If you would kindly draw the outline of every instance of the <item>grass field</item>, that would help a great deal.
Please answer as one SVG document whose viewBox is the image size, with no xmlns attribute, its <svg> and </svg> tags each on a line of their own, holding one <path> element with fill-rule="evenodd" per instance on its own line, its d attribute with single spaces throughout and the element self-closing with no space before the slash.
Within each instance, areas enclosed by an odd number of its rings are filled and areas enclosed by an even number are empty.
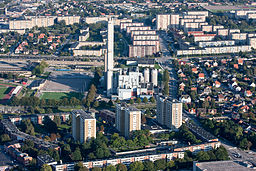
<svg viewBox="0 0 256 171">
<path fill-rule="evenodd" d="M 40 97 L 40 99 L 52 99 L 59 100 L 64 98 L 68 98 L 69 99 L 73 97 L 76 97 L 77 99 L 81 99 L 82 97 L 81 93 L 73 92 L 68 92 L 70 93 L 64 92 L 47 92 L 43 93 Z"/>
<path fill-rule="evenodd" d="M 0 87 L 0 99 L 2 99 L 7 93 L 8 95 L 8 93 L 10 90 L 10 88 L 4 87 Z"/>
</svg>

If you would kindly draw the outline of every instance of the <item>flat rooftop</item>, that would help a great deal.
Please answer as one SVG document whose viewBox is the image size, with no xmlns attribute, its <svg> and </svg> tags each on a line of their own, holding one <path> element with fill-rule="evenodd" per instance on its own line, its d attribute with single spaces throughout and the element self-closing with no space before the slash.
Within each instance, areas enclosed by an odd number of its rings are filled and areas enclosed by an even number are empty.
<svg viewBox="0 0 256 171">
<path fill-rule="evenodd" d="M 81 115 L 81 118 L 86 119 L 95 119 L 92 115 L 92 113 L 91 112 L 87 112 L 81 109 L 77 110 L 72 110 L 72 113 L 77 115 Z"/>
<path fill-rule="evenodd" d="M 209 171 L 241 171 L 256 170 L 254 169 L 246 166 L 249 166 L 243 161 L 213 161 L 211 162 L 204 162 L 194 163 L 193 169 L 193 171 L 196 166 L 196 171 L 198 170 Z"/>
</svg>

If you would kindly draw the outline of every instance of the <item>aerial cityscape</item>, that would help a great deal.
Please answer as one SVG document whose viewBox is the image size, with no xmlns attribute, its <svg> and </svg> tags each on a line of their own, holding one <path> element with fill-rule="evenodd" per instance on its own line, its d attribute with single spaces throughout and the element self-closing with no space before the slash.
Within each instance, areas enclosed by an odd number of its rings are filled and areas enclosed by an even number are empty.
<svg viewBox="0 0 256 171">
<path fill-rule="evenodd" d="M 215 0 L 211 1 L 197 0 L 183 1 L 157 0 L 0 0 L 0 171 L 169 171 L 173 170 L 192 171 L 247 171 L 256 169 L 256 3 L 251 0 L 245 1 Z"/>
</svg>

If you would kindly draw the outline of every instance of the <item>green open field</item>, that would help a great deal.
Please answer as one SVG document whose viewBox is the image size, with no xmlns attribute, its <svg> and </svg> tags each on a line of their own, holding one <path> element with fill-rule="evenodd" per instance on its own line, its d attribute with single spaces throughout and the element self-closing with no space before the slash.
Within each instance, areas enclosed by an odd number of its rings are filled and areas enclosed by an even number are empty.
<svg viewBox="0 0 256 171">
<path fill-rule="evenodd" d="M 64 98 L 68 98 L 69 99 L 73 97 L 76 97 L 77 99 L 81 99 L 82 97 L 81 93 L 73 92 L 68 92 L 70 93 L 66 92 L 44 92 L 40 97 L 40 99 L 52 99 L 59 100 Z"/>
<path fill-rule="evenodd" d="M 0 86 L 0 99 L 2 99 L 5 95 L 9 93 L 10 90 L 11 89 L 6 87 Z"/>
</svg>

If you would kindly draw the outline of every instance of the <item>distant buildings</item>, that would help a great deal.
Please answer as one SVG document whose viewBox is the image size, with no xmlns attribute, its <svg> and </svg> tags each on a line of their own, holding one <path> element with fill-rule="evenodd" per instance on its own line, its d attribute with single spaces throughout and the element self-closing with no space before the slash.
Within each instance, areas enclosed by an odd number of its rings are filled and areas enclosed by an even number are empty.
<svg viewBox="0 0 256 171">
<path fill-rule="evenodd" d="M 79 23 L 80 21 L 80 16 L 26 16 L 24 20 L 10 20 L 9 23 L 9 30 L 21 30 L 30 29 L 36 26 L 39 27 L 47 27 L 51 26 L 55 24 L 55 22 L 65 21 L 66 25 L 71 25 L 75 23 Z"/>
<path fill-rule="evenodd" d="M 131 106 L 129 106 L 126 104 L 117 104 L 116 107 L 116 127 L 120 132 L 120 133 L 126 137 L 130 137 L 129 136 L 132 131 L 138 130 L 141 130 L 141 111 Z"/>
<path fill-rule="evenodd" d="M 168 99 L 167 97 L 161 96 L 157 96 L 157 121 L 162 125 L 164 125 L 173 130 L 177 130 L 182 124 L 182 103 L 177 101 L 178 100 Z"/>
<path fill-rule="evenodd" d="M 83 143 L 92 138 L 96 138 L 96 120 L 92 113 L 86 112 L 82 110 L 73 110 L 72 113 L 72 135 L 74 139 L 79 141 L 82 143 Z"/>
<path fill-rule="evenodd" d="M 244 52 L 248 52 L 256 48 L 256 38 L 255 34 L 241 33 L 239 29 L 228 29 L 221 25 L 210 25 L 206 22 L 206 18 L 209 14 L 208 11 L 188 11 L 181 14 L 163 14 L 157 15 L 157 27 L 159 31 L 161 29 L 166 30 L 170 29 L 173 33 L 174 37 L 178 40 L 179 48 L 174 51 L 177 56 L 198 55 L 219 54 L 223 54 Z M 243 18 L 248 20 L 248 18 L 256 18 L 256 10 L 236 10 L 233 15 L 237 18 Z M 193 41 L 186 39 L 186 36 L 192 36 Z M 223 40 L 217 40 L 218 37 Z"/>
<path fill-rule="evenodd" d="M 144 23 L 126 22 L 121 22 L 120 25 L 120 30 L 126 32 L 126 34 L 131 36 L 132 43 L 133 44 L 129 45 L 129 57 L 140 57 L 151 56 L 155 54 L 160 51 L 160 49 L 159 36 L 157 35 L 155 30 L 152 30 L 150 26 L 144 26 Z"/>
</svg>

